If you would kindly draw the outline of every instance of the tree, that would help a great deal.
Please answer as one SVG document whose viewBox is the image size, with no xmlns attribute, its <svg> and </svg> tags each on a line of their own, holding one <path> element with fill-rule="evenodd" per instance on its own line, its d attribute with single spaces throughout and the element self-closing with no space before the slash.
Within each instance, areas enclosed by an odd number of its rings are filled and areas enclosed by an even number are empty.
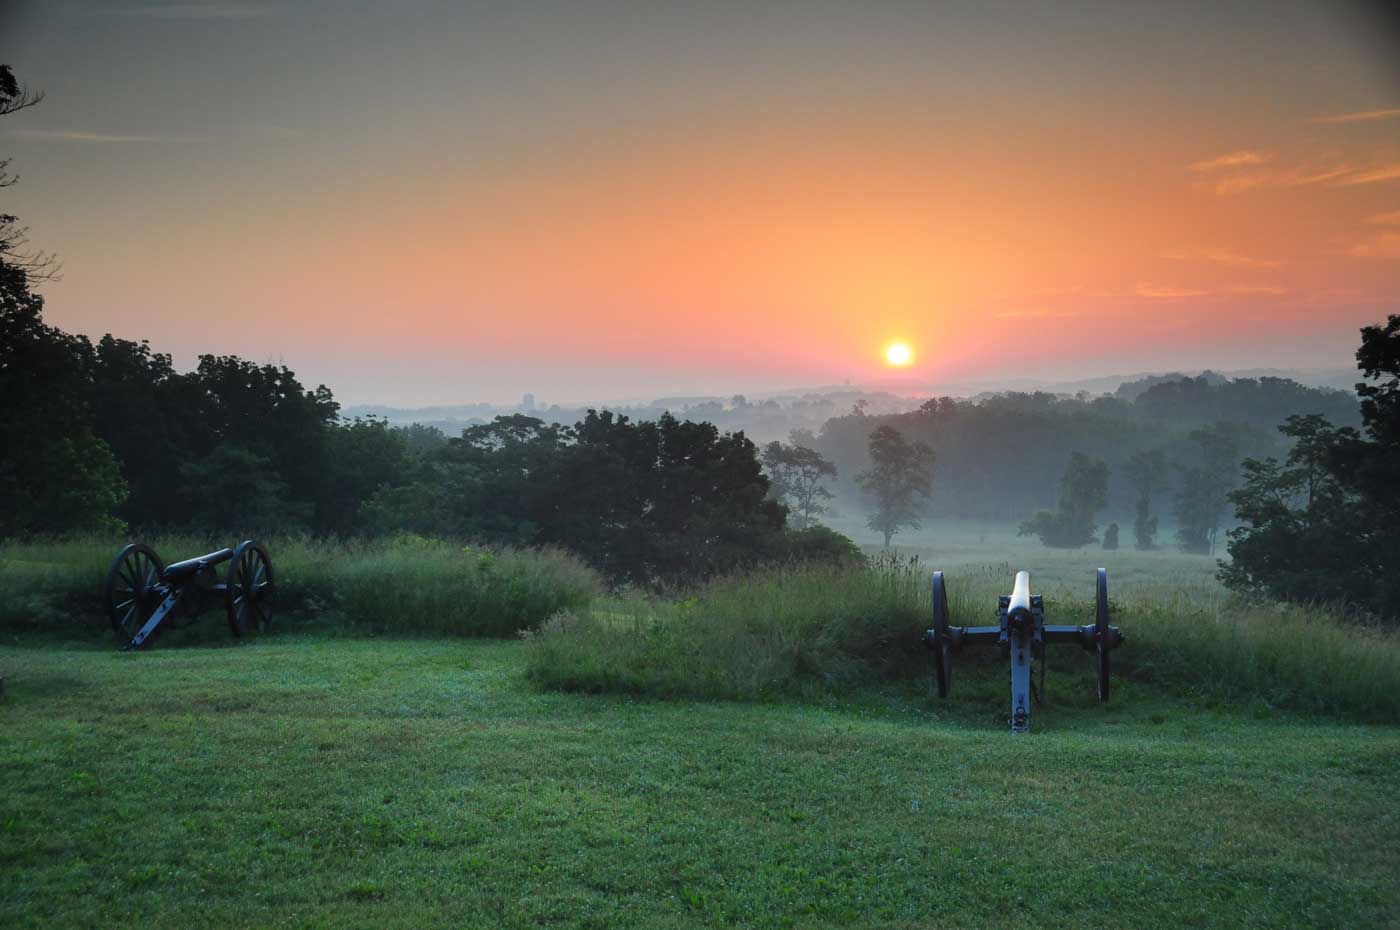
<svg viewBox="0 0 1400 930">
<path fill-rule="evenodd" d="M 1165 454 L 1161 449 L 1142 450 L 1129 459 L 1124 466 L 1124 472 L 1136 492 L 1134 531 L 1136 549 L 1145 551 L 1156 549 L 1155 538 L 1158 527 L 1158 518 L 1152 511 L 1152 496 L 1165 487 L 1167 480 L 1167 463 Z"/>
<path fill-rule="evenodd" d="M 1019 527 L 1018 535 L 1034 535 L 1039 537 L 1044 545 L 1059 548 L 1076 548 L 1095 541 L 1095 515 L 1103 508 L 1106 501 L 1109 470 L 1105 461 L 1091 459 L 1083 453 L 1077 451 L 1072 453 L 1062 478 L 1055 511 L 1041 510 Z"/>
<path fill-rule="evenodd" d="M 740 433 L 722 433 L 712 424 L 678 420 L 668 414 L 655 421 L 632 422 L 625 416 L 592 411 L 571 428 L 518 414 L 466 429 L 461 437 L 426 453 L 405 482 L 379 491 L 366 511 L 370 523 L 380 529 L 399 529 L 513 545 L 559 545 L 573 550 L 616 583 L 652 587 L 689 584 L 784 556 L 785 507 L 771 499 L 755 445 Z"/>
<path fill-rule="evenodd" d="M 1297 600 L 1343 603 L 1386 618 L 1400 616 L 1400 542 L 1394 529 L 1400 519 L 1400 316 L 1390 315 L 1386 324 L 1364 327 L 1356 358 L 1367 381 L 1357 385 L 1364 435 L 1351 427 L 1336 427 L 1317 414 L 1290 416 L 1279 430 L 1294 441 L 1284 464 L 1273 458 L 1244 460 L 1242 486 L 1230 494 L 1240 525 L 1229 532 L 1230 562 L 1221 564 L 1219 578 L 1233 590 Z"/>
<path fill-rule="evenodd" d="M 819 517 L 828 511 L 826 504 L 834 495 L 823 484 L 825 479 L 835 479 L 838 474 L 836 466 L 810 447 L 800 444 L 795 433 L 789 446 L 774 440 L 764 447 L 762 460 L 771 484 L 770 494 L 789 508 L 792 526 L 799 530 L 810 528 L 816 524 Z"/>
<path fill-rule="evenodd" d="M 876 509 L 866 522 L 869 527 L 883 534 L 885 548 L 889 547 L 892 538 L 902 527 L 919 528 L 920 501 L 926 501 L 931 494 L 935 452 L 923 442 L 909 443 L 900 432 L 889 426 L 880 426 L 870 434 L 868 449 L 872 467 L 857 476 L 856 480 L 860 487 L 875 498 Z"/>
<path fill-rule="evenodd" d="M 1119 525 L 1115 522 L 1109 524 L 1105 532 L 1102 547 L 1106 550 L 1115 550 L 1119 548 Z"/>
<path fill-rule="evenodd" d="M 1189 438 L 1198 445 L 1199 459 L 1197 464 L 1179 466 L 1182 476 L 1182 484 L 1176 507 L 1178 545 L 1183 551 L 1202 554 L 1214 554 L 1220 520 L 1229 501 L 1228 496 L 1234 485 L 1238 459 L 1238 450 L 1231 427 L 1225 423 L 1218 423 L 1210 427 L 1192 431 Z"/>
<path fill-rule="evenodd" d="M 46 258 L 20 252 L 24 236 L 14 216 L 0 213 L 0 536 L 115 528 L 121 525 L 115 513 L 128 492 L 110 447 L 94 434 L 90 395 L 94 355 L 89 341 L 44 324 L 43 299 L 30 288 L 49 274 Z M 41 98 L 19 85 L 8 66 L 0 66 L 0 117 L 33 106 Z M 0 161 L 0 189 L 13 185 L 17 179 L 8 173 L 8 161 Z"/>
</svg>

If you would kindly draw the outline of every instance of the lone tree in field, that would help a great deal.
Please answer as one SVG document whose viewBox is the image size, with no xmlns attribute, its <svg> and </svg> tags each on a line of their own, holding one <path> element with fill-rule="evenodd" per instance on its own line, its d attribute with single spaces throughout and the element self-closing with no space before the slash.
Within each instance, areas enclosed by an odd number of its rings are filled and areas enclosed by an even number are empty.
<svg viewBox="0 0 1400 930">
<path fill-rule="evenodd" d="M 1193 431 L 1189 437 L 1200 446 L 1200 464 L 1181 466 L 1182 486 L 1176 508 L 1178 546 L 1185 552 L 1214 555 L 1220 520 L 1228 503 L 1228 496 L 1235 483 L 1235 474 L 1238 467 L 1238 448 L 1229 425 L 1219 422 L 1211 427 Z"/>
<path fill-rule="evenodd" d="M 1055 511 L 1042 510 L 1020 525 L 1018 535 L 1034 535 L 1039 537 L 1044 545 L 1057 548 L 1077 548 L 1095 541 L 1095 514 L 1105 506 L 1109 470 L 1106 462 L 1091 459 L 1081 452 L 1073 452 L 1062 479 Z"/>
<path fill-rule="evenodd" d="M 1159 449 L 1141 451 L 1135 455 L 1124 465 L 1124 472 L 1137 493 L 1134 527 L 1135 547 L 1143 551 L 1156 549 L 1155 537 L 1158 527 L 1158 518 L 1152 511 L 1152 497 L 1166 486 L 1167 476 L 1167 461 L 1164 452 Z"/>
<path fill-rule="evenodd" d="M 1108 550 L 1117 550 L 1119 547 L 1119 525 L 1115 522 L 1110 524 L 1106 529 L 1102 545 L 1103 549 Z"/>
<path fill-rule="evenodd" d="M 801 530 L 814 526 L 820 516 L 828 511 L 826 503 L 833 495 L 822 482 L 838 475 L 837 467 L 815 450 L 798 442 L 798 435 L 794 432 L 791 444 L 786 445 L 777 441 L 769 442 L 762 454 L 762 461 L 771 482 L 770 496 L 786 505 L 790 512 L 790 524 L 794 529 Z"/>
<path fill-rule="evenodd" d="M 1400 536 L 1394 529 L 1400 522 L 1400 315 L 1391 315 L 1385 324 L 1365 327 L 1356 360 L 1367 381 L 1357 385 L 1364 431 L 1335 427 L 1319 415 L 1291 416 L 1279 429 L 1295 442 L 1285 462 L 1248 459 L 1243 463 L 1244 485 L 1229 495 L 1241 525 L 1228 532 L 1231 561 L 1222 564 L 1219 577 L 1230 589 L 1304 601 L 1342 604 L 1392 619 L 1400 617 Z"/>
<path fill-rule="evenodd" d="M 926 501 L 931 493 L 935 452 L 923 442 L 909 443 L 899 431 L 889 426 L 880 426 L 869 435 L 869 452 L 872 468 L 856 477 L 857 484 L 876 499 L 876 509 L 866 523 L 869 527 L 883 534 L 885 548 L 889 547 L 892 538 L 902 527 L 919 528 L 920 501 Z"/>
</svg>

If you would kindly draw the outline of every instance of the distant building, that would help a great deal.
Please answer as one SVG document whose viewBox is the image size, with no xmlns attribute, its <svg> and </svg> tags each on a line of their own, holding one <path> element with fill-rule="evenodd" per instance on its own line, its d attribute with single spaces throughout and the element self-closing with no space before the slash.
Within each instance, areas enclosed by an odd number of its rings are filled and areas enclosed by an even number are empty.
<svg viewBox="0 0 1400 930">
<path fill-rule="evenodd" d="M 522 398 L 521 408 L 527 413 L 534 413 L 536 410 L 536 402 L 534 393 L 525 393 Z"/>
</svg>

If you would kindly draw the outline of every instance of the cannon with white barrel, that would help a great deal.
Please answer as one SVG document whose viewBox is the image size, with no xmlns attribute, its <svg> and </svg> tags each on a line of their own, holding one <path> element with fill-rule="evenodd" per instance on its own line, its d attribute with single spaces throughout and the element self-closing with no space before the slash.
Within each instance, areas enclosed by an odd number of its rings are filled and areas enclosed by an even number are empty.
<svg viewBox="0 0 1400 930">
<path fill-rule="evenodd" d="M 1011 662 L 1011 732 L 1029 732 L 1032 703 L 1039 703 L 1044 693 L 1045 645 L 1053 643 L 1072 643 L 1095 655 L 1099 701 L 1106 702 L 1109 697 L 1110 653 L 1126 640 L 1119 628 L 1110 624 L 1106 569 L 1098 568 L 1096 576 L 1095 623 L 1079 626 L 1046 624 L 1042 597 L 1031 593 L 1029 572 L 1016 572 L 1012 594 L 999 597 L 997 626 L 951 626 L 943 572 L 932 573 L 933 626 L 923 637 L 933 657 L 938 697 L 948 697 L 953 655 L 967 643 L 998 644 Z M 1040 688 L 1033 684 L 1034 663 L 1040 662 Z"/>
</svg>

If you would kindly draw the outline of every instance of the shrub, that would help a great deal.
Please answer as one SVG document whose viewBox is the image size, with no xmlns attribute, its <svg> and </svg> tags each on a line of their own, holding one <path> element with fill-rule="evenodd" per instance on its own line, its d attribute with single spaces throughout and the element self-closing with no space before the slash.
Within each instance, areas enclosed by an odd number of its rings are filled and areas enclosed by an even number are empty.
<svg viewBox="0 0 1400 930">
<path fill-rule="evenodd" d="M 814 525 L 805 529 L 788 531 L 784 537 L 784 547 L 788 561 L 796 563 L 824 563 L 854 567 L 865 564 L 865 555 L 857 544 L 847 536 L 822 525 Z"/>
</svg>

